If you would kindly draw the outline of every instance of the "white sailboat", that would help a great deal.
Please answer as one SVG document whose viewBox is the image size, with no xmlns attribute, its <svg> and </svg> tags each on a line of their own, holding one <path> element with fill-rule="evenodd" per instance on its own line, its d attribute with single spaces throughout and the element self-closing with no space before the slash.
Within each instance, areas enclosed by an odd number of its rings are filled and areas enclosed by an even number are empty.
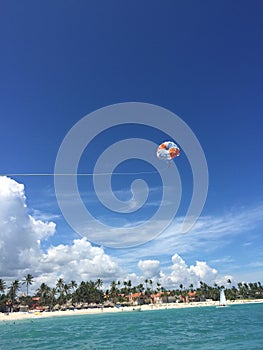
<svg viewBox="0 0 263 350">
<path fill-rule="evenodd" d="M 220 307 L 224 307 L 227 306 L 226 298 L 225 295 L 223 287 L 220 291 L 220 298 L 219 305 Z"/>
</svg>

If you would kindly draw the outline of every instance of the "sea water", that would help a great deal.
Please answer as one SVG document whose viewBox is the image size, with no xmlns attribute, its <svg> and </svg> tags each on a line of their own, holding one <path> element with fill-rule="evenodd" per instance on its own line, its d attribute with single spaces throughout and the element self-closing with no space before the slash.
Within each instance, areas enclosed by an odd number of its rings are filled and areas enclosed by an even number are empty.
<svg viewBox="0 0 263 350">
<path fill-rule="evenodd" d="M 64 316 L 29 320 L 13 321 L 5 321 L 0 323 L 0 350 L 21 350 L 38 349 L 42 350 L 65 349 L 86 349 L 93 350 L 108 349 L 125 350 L 129 349 L 156 350 L 176 349 L 215 350 L 220 349 L 243 350 L 263 350 L 263 303 L 236 305 L 224 308 L 204 307 L 188 308 L 146 311 L 138 312 L 103 313 L 94 315 Z"/>
</svg>

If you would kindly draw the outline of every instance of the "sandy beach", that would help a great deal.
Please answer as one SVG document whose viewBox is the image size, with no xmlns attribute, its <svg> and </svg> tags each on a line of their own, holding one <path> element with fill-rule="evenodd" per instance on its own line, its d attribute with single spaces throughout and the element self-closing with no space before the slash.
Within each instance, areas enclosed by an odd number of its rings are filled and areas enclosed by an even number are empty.
<svg viewBox="0 0 263 350">
<path fill-rule="evenodd" d="M 206 302 L 178 303 L 153 304 L 137 306 L 116 307 L 108 308 L 102 308 L 78 309 L 62 311 L 45 312 L 40 312 L 36 310 L 33 310 L 29 312 L 15 312 L 7 314 L 0 313 L 0 322 L 10 321 L 14 321 L 28 319 L 34 319 L 51 317 L 70 316 L 94 314 L 124 312 L 145 311 L 149 311 L 169 309 L 189 308 L 211 306 L 218 306 L 218 301 L 208 301 Z M 227 302 L 228 306 L 241 304 L 256 303 L 262 303 L 263 299 L 259 299 L 255 300 L 241 300 L 230 302 L 232 301 Z"/>
</svg>

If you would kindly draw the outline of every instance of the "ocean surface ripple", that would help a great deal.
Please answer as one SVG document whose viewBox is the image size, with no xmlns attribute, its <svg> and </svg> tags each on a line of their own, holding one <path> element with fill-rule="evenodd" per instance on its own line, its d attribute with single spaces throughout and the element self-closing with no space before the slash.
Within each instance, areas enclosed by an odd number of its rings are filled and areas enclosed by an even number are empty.
<svg viewBox="0 0 263 350">
<path fill-rule="evenodd" d="M 134 312 L 108 313 L 93 315 L 69 316 L 17 321 L 5 321 L 0 323 L 0 350 L 29 350 L 34 349 L 49 350 L 58 349 L 121 350 L 133 349 L 144 350 L 174 350 L 179 349 L 212 350 L 221 350 L 225 349 L 238 350 L 246 349 L 261 350 L 263 346 L 263 304 L 256 304 L 236 305 L 224 308 L 207 307 Z"/>
</svg>

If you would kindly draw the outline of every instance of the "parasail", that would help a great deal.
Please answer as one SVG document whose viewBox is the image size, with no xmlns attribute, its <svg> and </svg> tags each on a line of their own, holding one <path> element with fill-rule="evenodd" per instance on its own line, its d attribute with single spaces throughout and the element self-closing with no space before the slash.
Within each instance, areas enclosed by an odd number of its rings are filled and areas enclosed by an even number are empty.
<svg viewBox="0 0 263 350">
<path fill-rule="evenodd" d="M 158 146 L 157 153 L 156 153 L 158 158 L 164 160 L 170 160 L 180 155 L 180 151 L 179 147 L 173 142 L 171 141 L 167 141 Z"/>
</svg>

